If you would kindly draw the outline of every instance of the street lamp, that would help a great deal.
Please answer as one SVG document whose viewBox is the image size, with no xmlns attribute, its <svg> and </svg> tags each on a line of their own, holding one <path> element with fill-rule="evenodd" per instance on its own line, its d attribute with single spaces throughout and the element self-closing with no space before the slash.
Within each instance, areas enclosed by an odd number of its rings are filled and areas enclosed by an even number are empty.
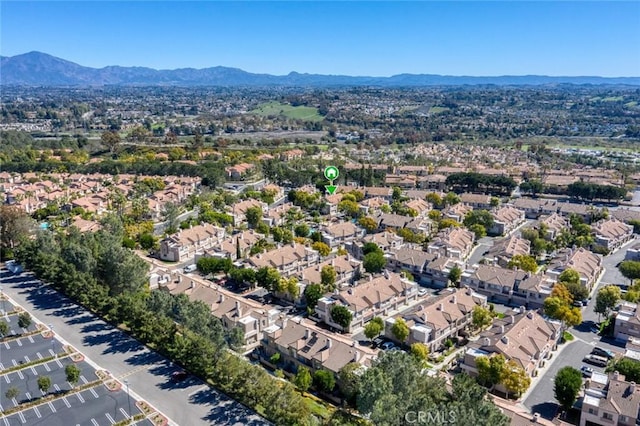
<svg viewBox="0 0 640 426">
<path fill-rule="evenodd" d="M 129 383 L 128 379 L 125 379 L 124 382 L 127 388 L 128 407 L 129 409 L 128 414 L 128 418 L 130 418 L 132 417 L 130 400 L 129 387 Z"/>
</svg>

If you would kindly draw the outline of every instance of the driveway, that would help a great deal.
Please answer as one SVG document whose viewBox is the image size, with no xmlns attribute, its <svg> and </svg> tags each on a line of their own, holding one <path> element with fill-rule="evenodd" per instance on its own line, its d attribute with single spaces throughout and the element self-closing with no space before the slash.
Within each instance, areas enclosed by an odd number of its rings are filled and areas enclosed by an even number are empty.
<svg viewBox="0 0 640 426">
<path fill-rule="evenodd" d="M 269 424 L 254 412 L 223 394 L 211 389 L 198 379 L 175 384 L 171 380 L 171 373 L 177 370 L 176 366 L 119 330 L 106 323 L 75 303 L 29 275 L 12 276 L 2 270 L 3 291 L 10 297 L 44 323 L 53 325 L 57 335 L 82 352 L 122 382 L 127 379 L 132 393 L 142 398 L 169 417 L 171 423 L 182 426 L 203 425 L 248 425 Z"/>
</svg>

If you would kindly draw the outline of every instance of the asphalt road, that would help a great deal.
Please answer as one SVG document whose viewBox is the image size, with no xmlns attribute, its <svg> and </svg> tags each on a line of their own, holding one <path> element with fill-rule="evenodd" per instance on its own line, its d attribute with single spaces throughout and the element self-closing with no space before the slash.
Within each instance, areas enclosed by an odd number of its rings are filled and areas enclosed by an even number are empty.
<svg viewBox="0 0 640 426">
<path fill-rule="evenodd" d="M 215 390 L 211 390 L 200 381 L 193 380 L 176 384 L 171 382 L 171 372 L 178 370 L 175 366 L 124 333 L 111 326 L 50 288 L 41 284 L 26 274 L 19 276 L 11 276 L 3 270 L 3 289 L 5 293 L 43 322 L 54 326 L 55 332 L 77 349 L 121 381 L 127 378 L 131 390 L 166 415 L 173 423 L 181 426 L 202 425 L 259 425 L 269 423 L 247 408 Z"/>
</svg>

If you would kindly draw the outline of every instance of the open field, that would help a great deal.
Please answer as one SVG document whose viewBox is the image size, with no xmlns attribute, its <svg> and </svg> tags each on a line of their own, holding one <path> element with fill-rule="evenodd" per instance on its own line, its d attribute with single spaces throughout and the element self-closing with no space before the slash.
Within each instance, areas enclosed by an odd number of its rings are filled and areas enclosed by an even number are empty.
<svg viewBox="0 0 640 426">
<path fill-rule="evenodd" d="M 259 107 L 251 111 L 251 113 L 263 116 L 281 116 L 294 119 L 298 119 L 308 121 L 321 121 L 325 118 L 321 115 L 320 115 L 317 108 L 304 106 L 293 106 L 276 102 L 270 102 L 259 105 Z"/>
<path fill-rule="evenodd" d="M 433 114 L 437 114 L 449 111 L 449 108 L 446 107 L 434 106 L 429 109 L 429 113 Z"/>
</svg>

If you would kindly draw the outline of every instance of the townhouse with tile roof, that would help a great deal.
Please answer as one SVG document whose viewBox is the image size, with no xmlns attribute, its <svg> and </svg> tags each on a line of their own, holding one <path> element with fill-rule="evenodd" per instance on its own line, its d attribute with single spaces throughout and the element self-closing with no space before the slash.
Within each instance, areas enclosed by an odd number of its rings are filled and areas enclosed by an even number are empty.
<svg viewBox="0 0 640 426">
<path fill-rule="evenodd" d="M 618 311 L 615 317 L 614 330 L 614 337 L 619 340 L 624 341 L 628 341 L 631 339 L 640 339 L 640 311 L 638 308 L 638 304 L 626 301 L 622 301 L 617 307 Z"/>
<path fill-rule="evenodd" d="M 389 230 L 396 230 L 405 228 L 407 224 L 411 222 L 413 218 L 409 216 L 405 216 L 396 214 L 389 213 L 387 214 L 382 214 L 375 218 L 378 223 L 378 230 L 382 231 Z"/>
<path fill-rule="evenodd" d="M 492 235 L 504 235 L 509 233 L 526 221 L 525 212 L 511 205 L 507 204 L 491 211 L 491 214 L 494 220 L 493 225 L 486 231 Z"/>
<path fill-rule="evenodd" d="M 330 225 L 323 228 L 321 232 L 323 241 L 326 244 L 332 249 L 341 247 L 347 244 L 363 237 L 366 233 L 366 231 L 358 226 L 351 222 L 343 222 L 331 225 Z"/>
<path fill-rule="evenodd" d="M 517 255 L 529 255 L 530 251 L 530 241 L 513 235 L 497 242 L 489 249 L 485 257 L 493 263 L 505 268 L 506 268 L 510 260 Z"/>
<path fill-rule="evenodd" d="M 595 425 L 607 426 L 611 425 L 624 426 L 632 426 L 640 423 L 640 387 L 635 382 L 627 381 L 623 375 L 615 371 L 607 374 L 596 372 L 586 381 L 581 404 L 580 426 Z"/>
<path fill-rule="evenodd" d="M 616 250 L 634 237 L 633 232 L 633 226 L 627 224 L 619 220 L 614 218 L 610 219 L 603 219 L 591 225 L 595 238 L 594 243 L 604 247 L 611 251 Z"/>
<path fill-rule="evenodd" d="M 421 303 L 402 315 L 403 318 L 410 330 L 409 335 L 404 343 L 410 345 L 414 343 L 421 343 L 426 345 L 431 353 L 443 350 L 445 342 L 449 339 L 456 341 L 461 332 L 465 331 L 471 323 L 473 310 L 477 306 L 487 306 L 487 298 L 469 289 L 458 289 L 448 288 L 426 301 Z M 392 331 L 397 318 L 391 317 L 386 320 L 384 334 L 388 339 L 398 342 Z"/>
<path fill-rule="evenodd" d="M 341 369 L 349 363 L 357 363 L 365 366 L 369 365 L 374 356 L 373 352 L 367 348 L 357 346 L 355 341 L 349 341 L 331 333 L 322 330 L 302 319 L 283 319 L 265 330 L 259 352 L 260 362 L 273 368 L 281 368 L 289 374 L 295 374 L 302 365 L 313 372 L 320 370 L 327 370 L 337 376 Z M 275 365 L 273 358 L 276 353 L 279 359 Z"/>
<path fill-rule="evenodd" d="M 317 264 L 320 260 L 319 254 L 314 250 L 302 244 L 292 242 L 291 244 L 281 245 L 276 249 L 250 257 L 246 262 L 248 265 L 257 269 L 264 267 L 276 268 L 281 275 L 287 277 L 293 274 L 300 269 L 307 268 Z"/>
<path fill-rule="evenodd" d="M 469 230 L 462 228 L 448 228 L 439 232 L 435 238 L 429 243 L 427 252 L 432 253 L 438 253 L 444 256 L 462 260 L 466 259 L 470 253 L 473 247 L 475 239 L 475 235 Z"/>
<path fill-rule="evenodd" d="M 470 193 L 463 193 L 459 195 L 461 202 L 471 206 L 475 209 L 491 209 L 491 196 L 487 195 Z"/>
<path fill-rule="evenodd" d="M 546 276 L 523 271 L 503 268 L 498 266 L 479 264 L 470 267 L 462 273 L 461 286 L 466 286 L 481 294 L 485 295 L 492 301 L 506 305 L 519 306 L 525 306 L 531 308 L 538 308 L 542 306 L 545 300 L 551 293 L 554 281 Z"/>
<path fill-rule="evenodd" d="M 184 293 L 191 301 L 201 301 L 209 307 L 212 315 L 221 320 L 223 326 L 228 330 L 241 328 L 244 338 L 244 350 L 250 350 L 258 346 L 263 337 L 264 330 L 273 326 L 281 314 L 279 310 L 269 305 L 265 305 L 242 297 L 215 285 L 210 285 L 195 277 L 190 277 L 179 273 L 175 274 L 178 279 L 159 287 L 163 290 L 175 295 Z"/>
<path fill-rule="evenodd" d="M 538 227 L 545 228 L 545 233 L 544 238 L 553 241 L 561 234 L 565 231 L 569 231 L 570 227 L 569 219 L 557 213 L 554 213 L 548 216 L 543 216 L 539 221 Z"/>
<path fill-rule="evenodd" d="M 463 223 L 464 219 L 469 212 L 473 211 L 473 207 L 466 204 L 459 203 L 446 208 L 442 213 L 442 217 L 452 219 L 459 223 Z"/>
<path fill-rule="evenodd" d="M 506 360 L 514 360 L 532 378 L 551 356 L 552 351 L 556 350 L 558 342 L 561 336 L 561 329 L 560 324 L 547 321 L 539 314 L 531 310 L 527 311 L 521 308 L 519 313 L 515 312 L 508 314 L 502 319 L 495 320 L 491 328 L 481 333 L 478 340 L 469 344 L 461 364 L 462 370 L 473 376 L 477 376 L 478 372 L 475 360 L 480 356 L 490 357 L 499 354 L 503 355 Z"/>
<path fill-rule="evenodd" d="M 246 211 L 253 207 L 258 207 L 262 209 L 263 213 L 267 211 L 267 207 L 266 203 L 253 199 L 248 199 L 239 202 L 231 206 L 231 210 L 230 213 L 233 218 L 234 225 L 237 226 L 246 221 Z"/>
<path fill-rule="evenodd" d="M 252 247 L 263 237 L 253 230 L 246 230 L 236 234 L 224 237 L 219 243 L 208 249 L 199 250 L 196 254 L 196 262 L 201 257 L 210 257 L 227 258 L 233 261 L 246 258 L 249 254 Z M 237 256 L 239 252 L 240 257 Z"/>
<path fill-rule="evenodd" d="M 166 237 L 160 241 L 160 259 L 168 261 L 181 262 L 195 258 L 196 253 L 202 251 L 210 249 L 219 244 L 225 237 L 225 229 L 209 224 L 203 224 L 179 231 L 176 233 Z"/>
<path fill-rule="evenodd" d="M 565 270 L 570 268 L 578 272 L 580 276 L 580 283 L 590 291 L 599 278 L 603 270 L 603 260 L 602 256 L 591 252 L 583 248 L 574 249 L 568 248 L 559 251 L 554 259 L 550 263 L 545 273 L 554 280 L 557 280 L 558 276 Z"/>
<path fill-rule="evenodd" d="M 347 254 L 343 256 L 338 256 L 312 266 L 305 268 L 301 268 L 293 274 L 298 278 L 299 282 L 305 286 L 311 284 L 321 284 L 321 271 L 326 266 L 333 267 L 336 273 L 336 277 L 335 284 L 337 288 L 341 288 L 352 283 L 356 277 L 360 275 L 361 267 L 361 263 Z"/>
<path fill-rule="evenodd" d="M 525 217 L 532 219 L 537 219 L 541 215 L 549 215 L 557 212 L 557 200 L 524 198 L 513 199 L 512 204 L 517 208 L 525 211 Z"/>
<path fill-rule="evenodd" d="M 396 249 L 405 245 L 404 240 L 399 236 L 393 232 L 389 231 L 366 235 L 359 240 L 356 240 L 346 244 L 346 250 L 357 259 L 364 259 L 363 248 L 364 244 L 369 243 L 374 243 L 386 254 L 387 254 Z"/>
<path fill-rule="evenodd" d="M 387 268 L 399 273 L 405 271 L 409 271 L 417 282 L 424 282 L 428 280 L 426 273 L 426 266 L 438 257 L 438 255 L 409 247 L 402 247 L 391 251 L 391 252 L 388 258 Z"/>
<path fill-rule="evenodd" d="M 416 300 L 418 289 L 416 284 L 403 278 L 398 274 L 386 271 L 375 277 L 371 275 L 352 286 L 332 294 L 327 294 L 319 300 L 316 306 L 314 316 L 319 321 L 339 330 L 346 332 L 362 327 L 375 316 L 386 317 L 392 312 L 407 306 L 411 302 Z M 344 306 L 351 312 L 353 317 L 350 326 L 344 329 L 332 320 L 331 311 L 334 306 Z"/>
</svg>

